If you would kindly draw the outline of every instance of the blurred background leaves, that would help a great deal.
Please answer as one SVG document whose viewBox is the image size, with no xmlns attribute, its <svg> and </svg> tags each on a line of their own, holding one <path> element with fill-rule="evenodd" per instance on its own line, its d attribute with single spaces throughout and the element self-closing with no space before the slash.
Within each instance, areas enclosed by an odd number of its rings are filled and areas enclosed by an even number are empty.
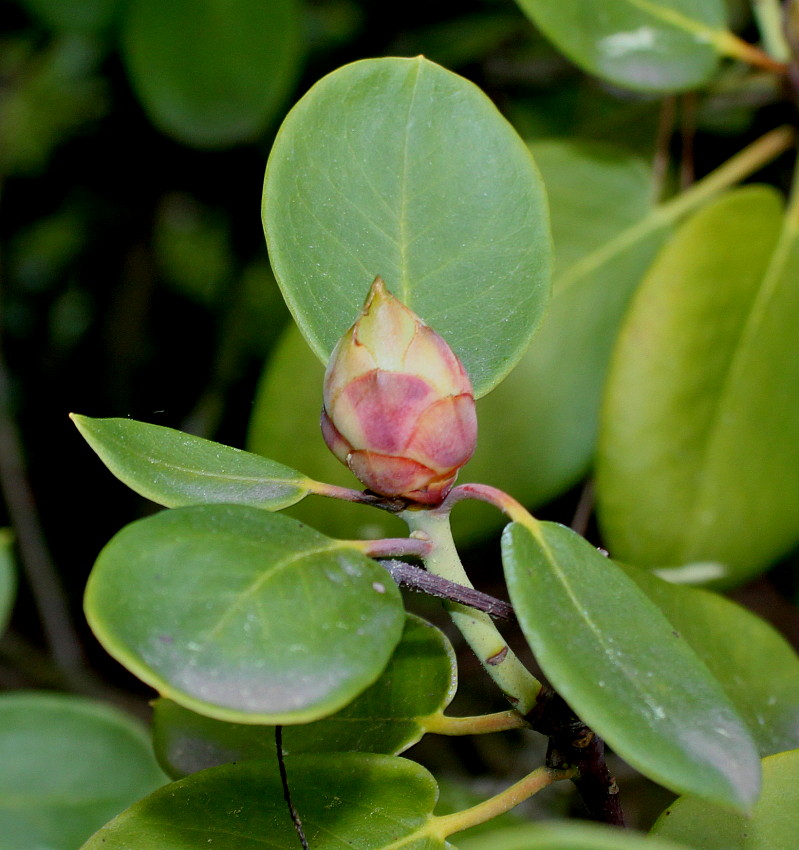
<svg viewBox="0 0 799 850">
<path fill-rule="evenodd" d="M 319 406 L 322 371 L 294 333 L 270 269 L 258 214 L 264 166 L 277 128 L 291 105 L 321 76 L 348 62 L 371 56 L 423 54 L 479 84 L 539 155 L 545 180 L 551 175 L 557 277 L 563 278 L 596 243 L 633 227 L 676 190 L 707 174 L 750 141 L 794 114 L 773 76 L 725 61 L 704 90 L 679 96 L 631 92 L 580 71 L 541 35 L 512 0 L 413 0 L 396 7 L 365 0 L 0 0 L 0 474 L 6 510 L 0 509 L 0 525 L 16 525 L 20 581 L 13 623 L 0 644 L 0 688 L 60 687 L 98 694 L 104 686 L 83 676 L 82 650 L 117 685 L 141 694 L 141 686 L 106 661 L 84 626 L 79 604 L 89 569 L 100 548 L 123 524 L 154 509 L 111 477 L 80 439 L 66 413 L 136 418 L 264 452 L 312 476 L 329 477 L 317 462 L 323 447 L 314 418 L 292 422 L 287 415 Z M 582 488 L 596 428 L 593 411 L 572 426 L 579 453 L 550 413 L 556 399 L 547 395 L 545 369 L 525 365 L 495 394 L 485 399 L 483 456 L 474 458 L 475 476 L 512 488 L 548 519 L 583 522 L 591 492 Z M 795 624 L 796 558 L 789 555 L 768 577 L 738 591 L 752 606 L 768 612 L 793 639 L 799 639 Z M 455 512 L 460 535 L 476 544 L 467 556 L 476 582 L 489 592 L 496 588 L 496 518 L 486 510 L 470 514 Z M 541 386 L 532 414 L 541 416 L 543 435 L 559 441 L 550 452 L 511 421 L 513 381 Z M 614 260 L 630 278 L 606 269 L 624 301 L 668 231 L 665 226 Z M 580 351 L 560 330 L 564 318 L 553 311 L 536 344 L 556 366 L 581 364 Z M 332 509 L 323 528 L 330 533 L 377 535 L 385 515 L 343 505 L 341 520 Z M 522 480 L 517 453 L 500 451 L 504 426 L 547 457 Z M 733 29 L 756 41 L 746 2 L 728 2 Z M 463 758 L 483 767 L 502 762 L 480 743 L 462 743 Z M 786 189 L 790 164 L 784 157 L 758 177 Z M 469 656 L 460 699 L 486 707 L 469 690 Z M 531 758 L 508 746 L 504 764 Z M 597 196 L 580 197 L 581 181 L 591 179 Z M 573 386 L 591 385 L 591 375 L 576 369 Z M 583 324 L 606 321 L 587 304 Z M 436 604 L 421 603 L 424 615 L 435 616 Z M 568 404 L 584 401 L 584 394 L 569 392 Z M 580 285 L 594 292 L 593 276 Z M 340 484 L 352 482 L 337 468 Z"/>
</svg>

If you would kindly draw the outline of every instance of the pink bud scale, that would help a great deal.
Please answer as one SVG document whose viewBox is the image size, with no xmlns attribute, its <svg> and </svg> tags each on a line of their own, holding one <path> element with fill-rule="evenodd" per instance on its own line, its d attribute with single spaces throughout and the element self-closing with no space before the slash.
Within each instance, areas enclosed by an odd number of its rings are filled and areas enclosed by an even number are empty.
<svg viewBox="0 0 799 850">
<path fill-rule="evenodd" d="M 464 367 L 442 337 L 388 292 L 381 278 L 376 277 L 359 318 L 339 341 L 331 356 L 325 376 L 322 433 L 329 448 L 371 491 L 387 497 L 398 497 L 433 506 L 443 500 L 455 482 L 459 469 L 469 460 L 475 448 L 477 428 L 472 386 Z"/>
</svg>

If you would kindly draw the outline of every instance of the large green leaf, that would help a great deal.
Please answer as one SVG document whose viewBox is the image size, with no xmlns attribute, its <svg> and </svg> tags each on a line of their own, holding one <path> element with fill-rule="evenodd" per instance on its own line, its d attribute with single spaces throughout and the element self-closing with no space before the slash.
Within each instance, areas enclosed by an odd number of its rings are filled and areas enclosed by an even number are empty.
<svg viewBox="0 0 799 850">
<path fill-rule="evenodd" d="M 708 806 L 704 801 L 688 797 L 681 797 L 663 813 L 653 828 L 655 835 L 686 842 L 702 850 L 790 850 L 795 847 L 799 830 L 799 749 L 769 756 L 763 760 L 763 792 L 750 818 L 744 817 L 713 806 Z"/>
<path fill-rule="evenodd" d="M 740 715 L 745 720 L 762 756 L 799 747 L 799 657 L 783 637 L 765 621 L 733 602 L 715 593 L 696 588 L 678 586 L 662 580 L 647 571 L 621 565 L 627 573 L 660 609 L 675 628 L 703 661 L 722 686 Z"/>
<path fill-rule="evenodd" d="M 528 149 L 489 100 L 474 84 L 422 58 L 364 60 L 341 68 L 317 83 L 292 110 L 279 132 L 267 166 L 264 190 L 264 225 L 274 270 L 287 302 L 311 347 L 323 362 L 357 316 L 374 276 L 381 274 L 390 290 L 443 336 L 463 360 L 479 397 L 497 384 L 520 358 L 542 313 L 548 295 L 550 255 L 548 219 L 543 185 Z"/>
<path fill-rule="evenodd" d="M 668 231 L 672 213 L 652 207 L 652 183 L 647 167 L 637 158 L 609 145 L 552 141 L 532 145 L 550 196 L 556 267 L 554 298 L 529 350 L 504 382 L 478 403 L 480 430 L 476 453 L 459 477 L 490 483 L 533 505 L 566 489 L 585 473 L 593 453 L 601 388 L 612 344 L 627 301 Z M 308 352 L 294 326 L 288 329 L 265 368 L 250 424 L 248 443 L 251 450 L 302 469 L 315 478 L 346 486 L 357 486 L 353 476 L 331 454 L 321 438 L 318 424 L 323 372 L 320 362 Z M 398 534 L 402 526 L 393 517 L 343 502 L 325 504 L 322 511 L 317 500 L 309 500 L 291 512 L 329 533 L 349 537 Z M 459 506 L 453 515 L 453 527 L 460 540 L 476 539 L 501 525 L 500 514 L 472 501 Z"/>
<path fill-rule="evenodd" d="M 691 845 L 679 844 L 661 839 L 654 839 L 647 835 L 596 824 L 550 822 L 545 824 L 527 824 L 484 833 L 471 838 L 458 840 L 458 850 L 691 850 Z"/>
<path fill-rule="evenodd" d="M 603 0 L 600 4 L 595 0 L 516 0 L 523 11 L 560 50 L 582 68 L 621 86 L 645 91 L 668 92 L 694 88 L 708 82 L 715 72 L 720 54 L 725 51 L 727 10 L 724 0 Z"/>
<path fill-rule="evenodd" d="M 765 568 L 799 538 L 799 419 L 799 357 L 795 356 L 799 309 L 795 283 L 799 272 L 799 242 L 796 223 L 788 218 L 781 233 L 782 204 L 775 190 L 758 186 L 739 189 L 722 198 L 685 223 L 658 258 L 636 296 L 620 335 L 608 384 L 599 445 L 597 488 L 600 520 L 613 557 L 643 566 L 674 566 L 697 561 L 719 561 L 729 568 L 724 584 L 739 582 Z"/>
<path fill-rule="evenodd" d="M 759 792 L 760 762 L 749 733 L 716 680 L 662 613 L 625 574 L 581 537 L 563 526 L 543 522 L 533 530 L 514 522 L 503 532 L 503 556 L 510 595 L 523 631 L 548 679 L 575 712 L 635 768 L 668 788 L 742 810 L 750 809 Z"/>
<path fill-rule="evenodd" d="M 259 456 L 168 428 L 127 419 L 94 419 L 73 414 L 72 419 L 86 440 L 114 475 L 138 493 L 166 507 L 214 503 L 238 503 L 278 511 L 299 501 L 308 494 L 307 478 L 294 470 Z"/>
<path fill-rule="evenodd" d="M 13 533 L 10 529 L 4 528 L 0 530 L 0 636 L 4 631 L 13 606 L 16 593 L 16 575 L 13 554 Z"/>
<path fill-rule="evenodd" d="M 210 845 L 216 850 L 262 850 L 266 846 L 279 850 L 291 850 L 300 845 L 285 802 L 276 767 L 262 763 L 246 763 L 203 770 L 147 797 L 116 818 L 85 844 L 83 850 L 108 850 L 112 848 L 144 850 L 193 850 Z M 425 836 L 425 828 L 431 821 L 437 794 L 436 783 L 428 772 L 416 763 L 393 757 L 351 754 L 287 756 L 286 767 L 292 798 L 310 846 L 316 850 L 338 850 L 342 847 L 376 850 L 389 847 L 407 850 L 439 850 L 445 846 L 443 839 Z"/>
<path fill-rule="evenodd" d="M 95 634 L 108 651 L 140 678 L 188 709 L 223 720 L 248 723 L 294 723 L 310 721 L 338 710 L 379 677 L 401 635 L 404 618 L 399 592 L 382 568 L 348 544 L 332 540 L 290 518 L 241 505 L 213 505 L 173 509 L 131 524 L 116 535 L 100 554 L 86 589 L 86 613 Z"/>
<path fill-rule="evenodd" d="M 409 614 L 403 635 L 384 671 L 376 682 L 337 713 L 316 722 L 285 727 L 282 734 L 283 750 L 287 753 L 330 751 L 358 751 L 391 754 L 398 754 L 420 739 L 425 732 L 427 718 L 440 715 L 454 696 L 457 674 L 453 650 L 442 631 Z M 272 760 L 275 752 L 275 727 L 232 724 L 197 715 L 169 700 L 161 699 L 155 703 L 154 741 L 159 760 L 170 775 L 177 778 L 208 767 L 247 760 Z"/>
<path fill-rule="evenodd" d="M 103 824 L 141 797 L 164 783 L 165 779 L 154 758 L 144 729 L 129 717 L 107 706 L 69 695 L 26 692 L 17 692 L 0 695 L 0 844 L 4 850 L 73 850 Z"/>
<path fill-rule="evenodd" d="M 123 23 L 122 41 L 124 61 L 134 89 L 155 125 L 183 142 L 201 147 L 220 147 L 248 141 L 264 131 L 287 94 L 296 72 L 299 58 L 300 9 L 294 0 L 170 0 L 166 5 L 159 0 L 130 0 Z"/>
</svg>

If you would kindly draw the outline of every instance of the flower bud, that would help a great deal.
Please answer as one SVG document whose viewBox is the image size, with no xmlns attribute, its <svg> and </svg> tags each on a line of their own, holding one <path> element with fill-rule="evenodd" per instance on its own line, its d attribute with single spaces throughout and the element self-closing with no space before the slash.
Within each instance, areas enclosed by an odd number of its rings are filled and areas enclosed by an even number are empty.
<svg viewBox="0 0 799 850">
<path fill-rule="evenodd" d="M 387 291 L 383 280 L 376 277 L 359 318 L 339 341 L 331 356 L 325 376 L 322 433 L 329 448 L 371 491 L 387 497 L 400 497 L 424 504 L 440 504 L 451 488 L 461 467 L 469 460 L 475 448 L 477 427 L 472 385 L 462 365 L 445 341 L 417 316 Z"/>
</svg>

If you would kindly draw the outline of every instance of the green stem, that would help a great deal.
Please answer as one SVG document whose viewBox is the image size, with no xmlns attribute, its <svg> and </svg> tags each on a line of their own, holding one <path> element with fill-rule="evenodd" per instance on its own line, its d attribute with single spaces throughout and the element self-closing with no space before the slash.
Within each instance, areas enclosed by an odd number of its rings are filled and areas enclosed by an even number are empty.
<svg viewBox="0 0 799 850">
<path fill-rule="evenodd" d="M 509 788 L 493 797 L 471 808 L 448 815 L 433 818 L 431 825 L 426 831 L 444 839 L 453 834 L 483 823 L 505 813 L 520 803 L 557 781 L 572 778 L 576 773 L 575 769 L 558 770 L 542 767 L 537 769 Z"/>
<path fill-rule="evenodd" d="M 719 193 L 749 176 L 786 151 L 795 143 L 795 133 L 792 127 L 784 126 L 767 133 L 732 157 L 714 171 L 677 196 L 659 205 L 642 219 L 575 263 L 559 278 L 554 297 L 560 297 L 569 287 L 594 274 L 595 270 L 648 235 L 672 224 Z"/>
<path fill-rule="evenodd" d="M 506 711 L 483 715 L 466 717 L 451 717 L 439 712 L 418 720 L 428 733 L 455 736 L 486 734 L 520 728 L 529 728 L 529 724 L 519 712 L 514 709 Z"/>
<path fill-rule="evenodd" d="M 656 209 L 654 214 L 661 219 L 662 223 L 671 223 L 697 207 L 715 195 L 747 177 L 790 148 L 796 140 L 796 134 L 793 128 L 786 125 L 770 131 L 732 157 L 711 173 L 677 196 L 664 203 Z"/>
<path fill-rule="evenodd" d="M 780 62 L 788 62 L 792 56 L 783 28 L 783 13 L 779 0 L 753 0 L 753 13 L 759 29 L 766 52 L 774 59 Z"/>
<path fill-rule="evenodd" d="M 542 686 L 512 651 L 487 614 L 454 602 L 447 602 L 446 606 L 453 620 L 489 675 L 503 692 L 517 711 L 524 715 L 531 711 Z M 433 574 L 468 587 L 472 587 L 463 567 L 453 541 L 447 510 L 407 510 L 400 514 L 416 537 L 427 540 L 431 545 L 430 550 L 424 557 L 426 568 Z"/>
</svg>

